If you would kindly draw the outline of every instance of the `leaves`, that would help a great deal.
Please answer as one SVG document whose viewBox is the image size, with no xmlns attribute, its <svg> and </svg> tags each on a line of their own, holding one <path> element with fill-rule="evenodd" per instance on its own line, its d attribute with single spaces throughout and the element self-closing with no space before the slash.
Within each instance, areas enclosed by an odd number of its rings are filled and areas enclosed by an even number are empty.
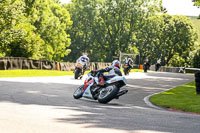
<svg viewBox="0 0 200 133">
<path fill-rule="evenodd" d="M 60 0 L 0 0 L 0 56 L 11 56 L 24 57 L 36 59 L 45 59 L 55 61 L 60 61 L 63 59 L 67 61 L 74 61 L 84 52 L 88 52 L 91 61 L 101 61 L 108 62 L 112 61 L 112 57 L 118 55 L 120 51 L 124 53 L 131 53 L 133 54 L 140 53 L 142 62 L 147 56 L 152 64 L 161 58 L 163 65 L 169 65 L 173 66 L 189 64 L 193 64 L 194 60 L 190 59 L 194 56 L 197 44 L 197 32 L 191 21 L 184 16 L 173 16 L 166 14 L 164 8 L 163 10 L 161 0 L 74 0 L 70 3 L 61 5 Z"/>
<path fill-rule="evenodd" d="M 113 0 L 109 1 L 105 0 L 97 1 L 99 0 L 73 0 L 72 3 L 65 5 L 65 6 L 70 13 L 72 17 L 73 24 L 70 32 L 72 43 L 70 47 L 72 51 L 66 59 L 70 61 L 74 61 L 84 52 L 88 52 L 91 59 L 91 61 L 111 61 L 113 56 L 119 54 L 119 51 L 125 52 L 129 52 L 131 47 L 136 47 L 136 34 L 140 29 L 145 22 L 145 18 L 153 15 L 157 13 L 160 9 L 159 5 L 160 1 L 158 0 L 151 0 L 157 4 L 146 4 L 149 2 L 146 0 Z"/>
<path fill-rule="evenodd" d="M 161 58 L 162 60 L 162 64 L 165 65 L 179 66 L 183 66 L 188 63 L 188 58 L 190 51 L 194 50 L 194 46 L 195 42 L 197 39 L 197 33 L 195 28 L 189 19 L 184 16 L 173 16 L 166 14 L 162 14 L 164 15 L 156 15 L 148 18 L 142 29 L 139 33 L 137 37 L 138 43 L 138 47 L 142 57 L 144 57 L 142 58 L 148 57 L 152 63 L 156 62 L 156 61 Z M 180 62 L 184 62 L 182 63 L 174 63 L 173 60 L 178 56 L 177 60 L 180 59 Z"/>
<path fill-rule="evenodd" d="M 20 0 L 6 0 L 0 3 L 0 14 L 1 12 L 0 19 L 0 40 L 1 46 L 0 52 L 8 56 L 26 57 L 36 59 L 42 59 L 44 58 L 50 60 L 55 60 L 59 61 L 65 55 L 69 54 L 69 50 L 67 50 L 71 42 L 70 41 L 69 35 L 65 32 L 70 29 L 72 24 L 69 13 L 66 9 L 61 6 L 58 1 L 50 0 L 43 0 L 39 1 L 31 0 L 32 1 L 24 0 L 26 1 Z"/>
</svg>

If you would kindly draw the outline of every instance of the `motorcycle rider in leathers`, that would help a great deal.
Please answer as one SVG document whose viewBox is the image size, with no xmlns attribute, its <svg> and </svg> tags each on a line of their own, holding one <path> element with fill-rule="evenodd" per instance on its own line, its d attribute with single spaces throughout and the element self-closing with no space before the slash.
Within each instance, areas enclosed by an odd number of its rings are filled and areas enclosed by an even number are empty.
<svg viewBox="0 0 200 133">
<path fill-rule="evenodd" d="M 130 57 L 131 56 L 127 56 L 127 57 L 126 59 L 125 57 L 124 64 L 128 64 L 128 69 L 129 71 L 132 67 L 133 61 Z"/>
<path fill-rule="evenodd" d="M 105 72 L 109 72 L 108 75 L 110 76 L 111 75 L 115 75 L 122 76 L 122 74 L 120 70 L 120 62 L 117 60 L 115 60 L 113 61 L 111 66 L 107 67 L 104 69 L 97 70 L 95 71 L 90 71 L 94 74 L 97 74 L 98 78 L 98 83 L 99 81 L 98 85 L 100 86 L 103 86 L 104 84 L 104 77 L 103 73 Z"/>
<path fill-rule="evenodd" d="M 85 71 L 86 70 L 90 63 L 89 62 L 88 54 L 87 53 L 83 53 L 83 55 L 78 58 L 76 62 L 77 62 L 81 61 L 83 65 L 83 76 Z"/>
</svg>

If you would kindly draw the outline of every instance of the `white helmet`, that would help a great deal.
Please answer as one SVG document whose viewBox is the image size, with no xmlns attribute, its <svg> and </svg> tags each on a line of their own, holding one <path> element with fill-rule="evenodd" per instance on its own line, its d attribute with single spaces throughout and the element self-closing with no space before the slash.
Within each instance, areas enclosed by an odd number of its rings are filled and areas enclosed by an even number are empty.
<svg viewBox="0 0 200 133">
<path fill-rule="evenodd" d="M 114 60 L 112 63 L 113 68 L 114 66 L 120 68 L 120 62 L 118 60 Z"/>
<path fill-rule="evenodd" d="M 83 53 L 83 56 L 87 57 L 89 55 L 87 53 Z"/>
</svg>

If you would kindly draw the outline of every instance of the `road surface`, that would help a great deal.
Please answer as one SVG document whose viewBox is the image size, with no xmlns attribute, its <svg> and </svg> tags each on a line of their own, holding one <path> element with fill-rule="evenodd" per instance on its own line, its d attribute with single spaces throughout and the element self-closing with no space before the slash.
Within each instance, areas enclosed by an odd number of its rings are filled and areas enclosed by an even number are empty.
<svg viewBox="0 0 200 133">
<path fill-rule="evenodd" d="M 77 80 L 73 79 L 73 76 L 47 77 L 11 78 L 0 78 L 0 133 L 103 133 L 179 133 L 196 133 L 200 132 L 200 115 L 189 114 L 176 112 L 173 112 L 157 109 L 150 106 L 145 103 L 144 98 L 149 95 L 169 89 L 189 82 L 194 80 L 194 75 L 189 75 L 173 73 L 157 72 L 149 72 L 147 73 L 140 72 L 136 73 L 132 73 L 126 77 L 128 81 L 128 85 L 124 88 L 130 90 L 127 94 L 107 104 L 101 104 L 96 101 L 89 100 L 84 98 L 77 100 L 72 97 L 73 93 L 79 85 L 83 83 L 83 80 Z"/>
</svg>

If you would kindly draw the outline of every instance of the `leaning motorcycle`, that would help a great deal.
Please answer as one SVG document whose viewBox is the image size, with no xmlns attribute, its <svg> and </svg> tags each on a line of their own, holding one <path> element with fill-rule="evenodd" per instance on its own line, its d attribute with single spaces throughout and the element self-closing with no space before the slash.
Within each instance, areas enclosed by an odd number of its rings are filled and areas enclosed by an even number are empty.
<svg viewBox="0 0 200 133">
<path fill-rule="evenodd" d="M 80 80 L 84 74 L 84 68 L 83 70 L 84 65 L 83 62 L 82 62 L 79 60 L 78 60 L 75 67 L 74 74 L 74 78 L 77 79 L 80 77 Z"/>
<path fill-rule="evenodd" d="M 121 88 L 127 84 L 127 80 L 122 76 L 110 75 L 104 75 L 104 78 L 105 82 L 104 86 L 99 86 L 98 83 L 98 78 L 96 75 L 98 74 L 93 74 L 90 72 L 89 72 L 87 77 L 83 85 L 82 85 L 74 92 L 73 97 L 76 99 L 78 99 L 82 97 L 95 100 L 98 100 L 99 103 L 107 103 L 116 98 L 117 99 L 121 96 L 127 93 L 129 91 L 127 90 L 120 90 Z"/>
<path fill-rule="evenodd" d="M 127 63 L 125 63 L 123 67 L 124 75 L 128 75 L 131 69 L 129 67 Z"/>
</svg>

